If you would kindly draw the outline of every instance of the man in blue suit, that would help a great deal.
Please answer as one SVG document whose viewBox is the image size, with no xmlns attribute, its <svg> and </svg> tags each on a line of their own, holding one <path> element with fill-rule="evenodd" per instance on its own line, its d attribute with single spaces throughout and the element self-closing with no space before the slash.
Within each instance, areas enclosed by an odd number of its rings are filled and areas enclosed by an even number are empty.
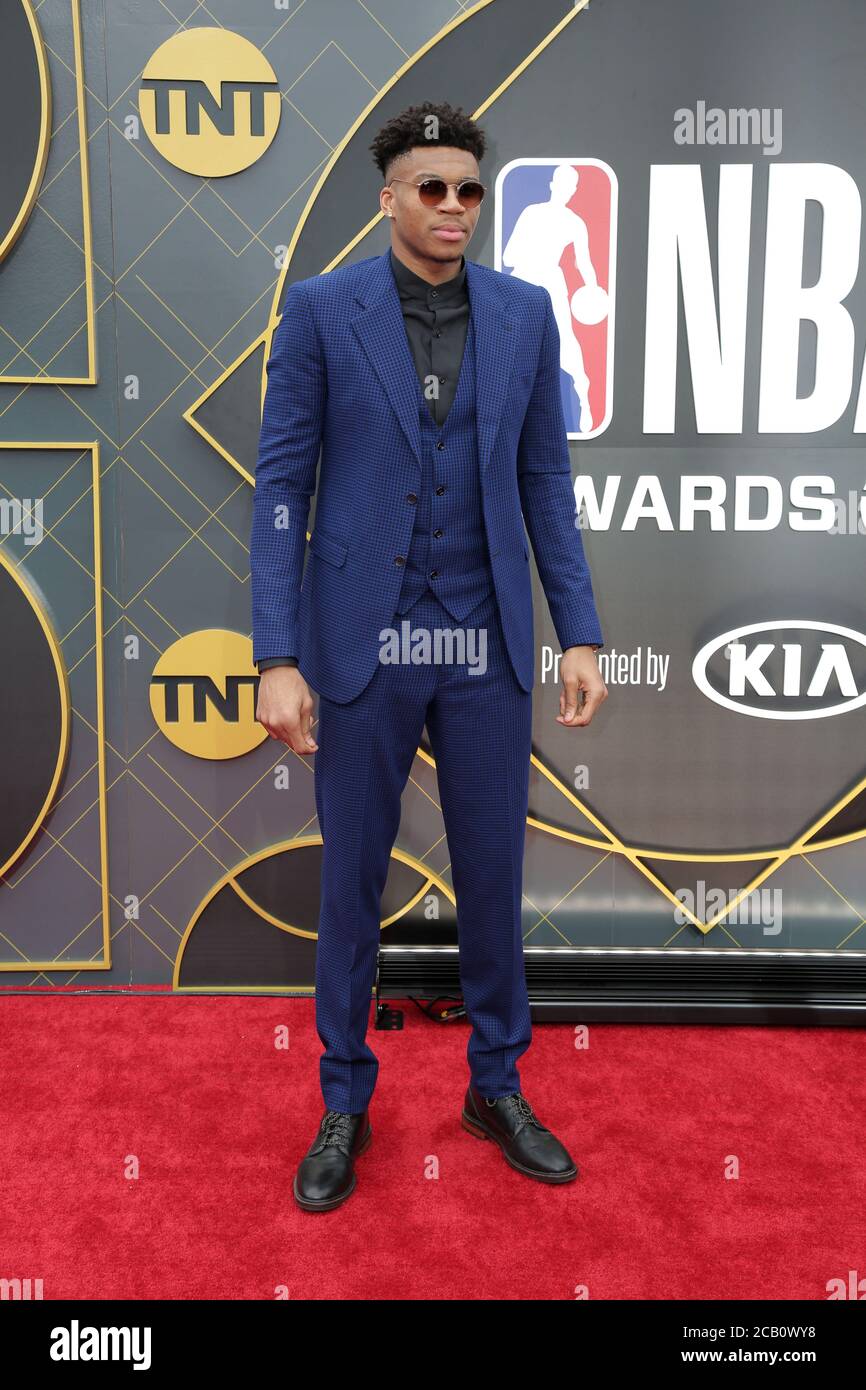
<svg viewBox="0 0 866 1390">
<path fill-rule="evenodd" d="M 522 874 L 530 759 L 534 645 L 528 533 L 561 649 L 560 724 L 586 726 L 607 693 L 594 653 L 603 640 L 578 526 L 560 391 L 559 336 L 548 291 L 466 260 L 463 253 L 475 228 L 484 192 L 479 170 L 486 139 L 474 120 L 446 104 L 410 108 L 387 122 L 371 147 L 384 181 L 379 206 L 392 225 L 389 251 L 289 286 L 272 344 L 257 463 L 250 551 L 254 658 L 261 672 L 256 719 L 299 754 L 315 753 L 315 791 L 323 848 L 316 974 L 316 1013 L 325 1114 L 294 1180 L 295 1199 L 307 1211 L 331 1210 L 355 1188 L 354 1161 L 372 1139 L 368 1110 L 379 1067 L 366 1036 L 379 942 L 381 897 L 400 820 L 401 797 L 425 724 L 434 756 L 457 903 L 461 983 L 471 1029 L 463 1126 L 497 1143 L 510 1166 L 544 1183 L 569 1182 L 578 1168 L 521 1092 L 517 1061 L 532 1040 L 521 934 Z M 304 570 L 309 500 L 316 490 L 316 514 Z M 318 742 L 312 737 L 312 686 L 319 696 Z"/>
</svg>

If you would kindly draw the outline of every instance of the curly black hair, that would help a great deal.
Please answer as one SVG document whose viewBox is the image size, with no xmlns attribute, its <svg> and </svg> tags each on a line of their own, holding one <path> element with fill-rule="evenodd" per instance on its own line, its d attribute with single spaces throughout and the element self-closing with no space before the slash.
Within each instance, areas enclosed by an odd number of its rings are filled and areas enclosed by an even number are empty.
<svg viewBox="0 0 866 1390">
<path fill-rule="evenodd" d="M 454 108 L 447 103 L 427 103 L 410 107 L 390 119 L 378 133 L 369 148 L 381 173 L 385 177 L 392 163 L 415 147 L 431 145 L 446 146 L 468 151 L 480 162 L 486 150 L 485 134 L 475 121 L 460 108 Z"/>
</svg>

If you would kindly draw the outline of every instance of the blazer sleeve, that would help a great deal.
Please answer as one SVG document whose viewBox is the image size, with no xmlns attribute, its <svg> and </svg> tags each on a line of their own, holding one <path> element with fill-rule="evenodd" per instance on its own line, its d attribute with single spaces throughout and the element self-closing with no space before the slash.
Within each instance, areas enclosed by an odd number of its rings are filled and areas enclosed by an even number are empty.
<svg viewBox="0 0 866 1390">
<path fill-rule="evenodd" d="M 300 281 L 286 292 L 282 316 L 272 337 L 271 351 L 266 365 L 267 381 L 256 464 L 250 545 L 253 662 L 297 652 L 296 627 L 311 496 L 315 489 L 326 398 L 325 363 L 306 293 Z"/>
<path fill-rule="evenodd" d="M 544 327 L 536 375 L 518 446 L 517 467 L 521 506 L 539 574 L 561 650 L 574 645 L 602 645 L 604 641 L 594 599 L 591 577 L 577 520 L 567 436 L 560 390 L 560 349 L 559 332 L 548 290 L 543 290 Z"/>
</svg>

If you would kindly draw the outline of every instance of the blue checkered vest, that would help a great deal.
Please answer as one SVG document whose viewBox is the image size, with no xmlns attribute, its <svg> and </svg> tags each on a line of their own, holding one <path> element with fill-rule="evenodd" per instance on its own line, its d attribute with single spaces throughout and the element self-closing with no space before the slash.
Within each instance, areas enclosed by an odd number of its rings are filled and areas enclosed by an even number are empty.
<svg viewBox="0 0 866 1390">
<path fill-rule="evenodd" d="M 490 591 L 493 581 L 484 523 L 477 442 L 475 378 L 474 324 L 470 317 L 456 395 L 442 426 L 436 425 L 416 374 L 422 454 L 422 469 L 415 522 L 396 612 L 404 614 L 425 591 L 431 590 L 455 619 L 462 622 Z"/>
</svg>

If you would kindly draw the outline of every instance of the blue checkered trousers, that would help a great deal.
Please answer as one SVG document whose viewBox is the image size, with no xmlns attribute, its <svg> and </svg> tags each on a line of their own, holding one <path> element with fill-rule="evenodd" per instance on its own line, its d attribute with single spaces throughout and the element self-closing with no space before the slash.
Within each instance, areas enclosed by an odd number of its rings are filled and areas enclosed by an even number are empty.
<svg viewBox="0 0 866 1390">
<path fill-rule="evenodd" d="M 443 424 L 437 426 L 421 391 L 388 252 L 290 286 L 272 343 L 256 471 L 250 551 L 254 661 L 293 654 L 318 699 L 315 793 L 323 847 L 316 973 L 316 1024 L 324 1048 L 319 1076 L 326 1107 L 358 1114 L 368 1106 L 379 1064 L 366 1039 L 379 943 L 382 893 L 400 821 L 401 798 L 425 724 L 434 756 L 457 908 L 461 985 L 471 1029 L 467 1052 L 470 1075 L 481 1093 L 491 1098 L 521 1089 L 516 1062 L 532 1040 L 521 931 L 522 874 L 528 795 L 534 653 L 532 596 L 525 523 L 560 647 L 603 641 L 576 516 L 560 391 L 559 336 L 548 291 L 466 260 L 470 321 L 456 396 Z M 473 660 L 383 661 L 383 633 L 406 622 L 412 632 L 466 634 Z M 304 568 L 306 530 L 312 492 L 317 491 L 316 517 Z M 431 560 L 431 529 L 441 533 Z"/>
</svg>

